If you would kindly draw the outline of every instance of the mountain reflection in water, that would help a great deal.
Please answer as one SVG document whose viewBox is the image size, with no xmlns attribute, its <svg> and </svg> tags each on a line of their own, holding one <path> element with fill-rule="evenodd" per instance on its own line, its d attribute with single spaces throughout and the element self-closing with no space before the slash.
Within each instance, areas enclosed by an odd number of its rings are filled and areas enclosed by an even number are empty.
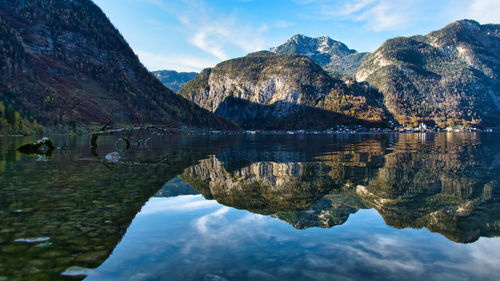
<svg viewBox="0 0 500 281">
<path fill-rule="evenodd" d="M 259 214 L 270 215 L 285 221 L 297 228 L 320 227 L 327 228 L 344 223 L 350 215 L 361 209 L 375 208 L 389 225 L 398 228 L 427 228 L 433 232 L 439 232 L 450 240 L 463 243 L 474 242 L 481 236 L 490 237 L 499 235 L 500 203 L 499 199 L 500 151 L 497 146 L 481 144 L 479 134 L 452 135 L 439 134 L 435 135 L 400 135 L 394 142 L 384 143 L 385 138 L 370 138 L 331 149 L 326 153 L 320 153 L 316 156 L 302 159 L 296 151 L 276 151 L 272 153 L 278 160 L 264 159 L 254 150 L 222 153 L 203 160 L 186 170 L 180 177 L 198 191 L 207 199 L 214 199 L 224 205 L 246 210 Z M 242 167 L 235 167 L 232 162 L 250 158 L 250 163 Z"/>
<path fill-rule="evenodd" d="M 315 136 L 174 136 L 154 138 L 150 147 L 134 149 L 121 155 L 123 162 L 109 163 L 91 154 L 87 138 L 75 137 L 55 140 L 66 144 L 66 149 L 58 149 L 50 159 L 33 156 L 22 156 L 13 149 L 24 140 L 0 137 L 0 280 L 34 280 L 83 279 L 87 269 L 97 268 L 88 276 L 89 280 L 292 280 L 314 279 L 330 280 L 333 273 L 344 279 L 397 279 L 409 273 L 416 273 L 415 278 L 446 279 L 496 279 L 500 273 L 493 265 L 500 263 L 500 256 L 484 254 L 481 249 L 500 250 L 500 239 L 479 239 L 499 236 L 500 220 L 500 134 L 446 134 L 341 135 Z M 102 139 L 99 156 L 114 151 L 114 138 Z M 30 243 L 20 241 L 33 238 L 48 238 Z M 61 276 L 61 272 L 76 273 L 76 277 Z M 353 259 L 342 261 L 342 254 Z M 422 273 L 424 268 L 437 274 Z"/>
</svg>

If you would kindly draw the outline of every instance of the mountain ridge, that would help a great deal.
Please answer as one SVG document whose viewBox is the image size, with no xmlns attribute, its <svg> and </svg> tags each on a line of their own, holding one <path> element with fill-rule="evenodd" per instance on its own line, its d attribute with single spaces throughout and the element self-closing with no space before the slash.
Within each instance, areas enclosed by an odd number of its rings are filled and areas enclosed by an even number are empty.
<svg viewBox="0 0 500 281">
<path fill-rule="evenodd" d="M 195 78 L 199 73 L 195 72 L 180 72 L 173 70 L 160 70 L 156 71 L 152 71 L 155 77 L 159 79 L 166 87 L 170 89 L 174 92 L 176 92 L 182 88 L 186 84 L 191 80 Z"/>
<path fill-rule="evenodd" d="M 381 91 L 384 95 L 384 103 L 399 122 L 403 124 L 414 124 L 424 121 L 436 122 L 440 127 L 455 126 L 496 126 L 500 117 L 500 25 L 496 24 L 482 25 L 472 20 L 461 20 L 450 24 L 443 28 L 423 36 L 399 37 L 388 40 L 381 46 L 361 65 L 356 74 L 356 81 L 367 82 Z"/>
<path fill-rule="evenodd" d="M 119 124 L 142 124 L 147 123 L 164 124 L 179 123 L 194 127 L 232 127 L 230 123 L 179 97 L 162 85 L 142 64 L 122 36 L 110 22 L 102 10 L 89 0 L 60 1 L 39 0 L 29 1 L 5 1 L 0 1 L 0 36 L 1 40 L 0 57 L 0 99 L 6 107 L 13 107 L 25 120 L 33 120 L 57 131 L 74 131 L 80 128 L 111 122 Z"/>
<path fill-rule="evenodd" d="M 303 54 L 308 56 L 333 75 L 339 77 L 346 76 L 350 77 L 353 76 L 356 70 L 367 58 L 371 54 L 366 52 L 360 53 L 353 49 L 349 49 L 344 43 L 335 40 L 327 36 L 323 36 L 315 38 L 310 37 L 300 34 L 296 34 L 281 45 L 271 48 L 270 52 L 277 54 Z"/>
</svg>

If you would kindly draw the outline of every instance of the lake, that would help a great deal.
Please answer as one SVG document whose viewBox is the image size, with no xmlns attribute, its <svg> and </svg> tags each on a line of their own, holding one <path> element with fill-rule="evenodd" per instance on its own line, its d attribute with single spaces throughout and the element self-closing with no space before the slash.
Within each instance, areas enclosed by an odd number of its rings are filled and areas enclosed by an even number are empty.
<svg viewBox="0 0 500 281">
<path fill-rule="evenodd" d="M 97 149 L 91 149 L 89 136 L 53 136 L 58 149 L 47 155 L 28 155 L 17 152 L 15 148 L 35 137 L 0 137 L 0 280 L 201 280 L 205 281 L 250 280 L 500 280 L 500 191 L 500 133 L 429 133 L 421 134 L 250 135 L 180 135 L 154 136 L 146 143 L 133 144 L 127 151 L 116 136 L 100 137 Z"/>
</svg>

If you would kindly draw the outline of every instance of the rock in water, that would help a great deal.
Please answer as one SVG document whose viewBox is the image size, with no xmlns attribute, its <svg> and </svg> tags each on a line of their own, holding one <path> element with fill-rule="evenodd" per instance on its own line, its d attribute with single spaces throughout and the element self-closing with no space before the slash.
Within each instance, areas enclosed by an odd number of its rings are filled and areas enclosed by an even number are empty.
<svg viewBox="0 0 500 281">
<path fill-rule="evenodd" d="M 34 142 L 25 144 L 19 147 L 18 150 L 19 152 L 27 154 L 32 154 L 51 155 L 55 148 L 54 141 L 47 137 L 44 137 L 39 140 Z"/>
<path fill-rule="evenodd" d="M 15 242 L 26 243 L 32 243 L 45 242 L 51 239 L 48 237 L 38 237 L 36 238 L 20 238 L 15 240 Z"/>
<path fill-rule="evenodd" d="M 106 160 L 112 162 L 117 162 L 119 161 L 121 157 L 119 153 L 117 152 L 114 152 L 107 154 L 105 157 Z"/>
<path fill-rule="evenodd" d="M 80 267 L 78 266 L 74 266 L 70 267 L 63 272 L 62 271 L 61 275 L 66 276 L 85 276 L 89 275 L 92 271 L 92 269 Z"/>
</svg>

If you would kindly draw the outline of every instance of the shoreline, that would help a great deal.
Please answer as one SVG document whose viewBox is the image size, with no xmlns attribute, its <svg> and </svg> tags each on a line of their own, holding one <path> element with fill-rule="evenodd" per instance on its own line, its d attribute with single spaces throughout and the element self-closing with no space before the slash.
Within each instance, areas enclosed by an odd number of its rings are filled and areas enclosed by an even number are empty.
<svg viewBox="0 0 500 281">
<path fill-rule="evenodd" d="M 449 134 L 478 133 L 493 133 L 500 132 L 500 130 L 463 130 L 457 131 L 435 130 L 421 131 L 399 130 L 388 130 L 387 129 L 378 131 L 368 130 L 364 131 L 348 130 L 343 131 L 339 130 L 313 130 L 309 131 L 303 130 L 273 131 L 260 131 L 256 130 L 236 131 L 203 130 L 187 130 L 175 133 L 153 133 L 152 135 L 160 136 L 175 135 L 281 135 L 279 136 L 287 135 L 291 136 L 292 135 L 365 135 L 388 134 L 430 134 L 445 133 Z M 93 133 L 77 134 L 67 133 L 69 134 L 54 133 L 56 134 L 47 134 L 44 136 L 91 136 Z M 0 135 L 0 138 L 11 137 L 33 137 L 36 135 Z M 39 138 L 43 136 L 35 136 Z"/>
</svg>

